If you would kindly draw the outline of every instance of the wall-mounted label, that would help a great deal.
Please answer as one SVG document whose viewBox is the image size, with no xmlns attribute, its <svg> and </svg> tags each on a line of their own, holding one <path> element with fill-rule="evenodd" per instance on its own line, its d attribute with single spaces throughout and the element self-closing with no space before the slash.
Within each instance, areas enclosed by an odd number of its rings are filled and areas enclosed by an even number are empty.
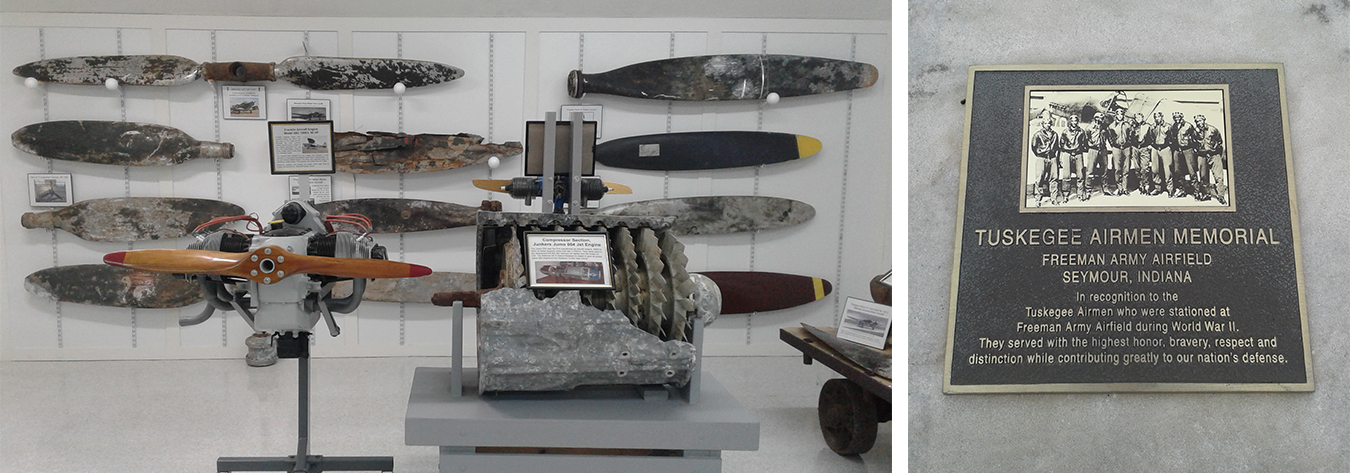
<svg viewBox="0 0 1350 473">
<path fill-rule="evenodd" d="M 638 157 L 656 157 L 660 156 L 660 144 L 639 144 L 638 153 Z"/>
</svg>

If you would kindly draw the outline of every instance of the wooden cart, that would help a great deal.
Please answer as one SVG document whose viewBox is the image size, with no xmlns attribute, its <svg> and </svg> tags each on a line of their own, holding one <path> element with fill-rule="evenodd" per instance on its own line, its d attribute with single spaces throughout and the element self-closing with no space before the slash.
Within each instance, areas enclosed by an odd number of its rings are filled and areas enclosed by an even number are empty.
<svg viewBox="0 0 1350 473">
<path fill-rule="evenodd" d="M 805 364 L 812 364 L 815 359 L 846 378 L 832 379 L 823 384 L 818 403 L 818 414 L 822 432 L 826 442 L 833 451 L 841 455 L 850 455 L 864 453 L 870 450 L 875 442 L 878 423 L 891 421 L 891 380 L 868 372 L 807 332 L 805 328 L 780 328 L 780 339 L 802 352 Z M 889 347 L 884 352 L 889 356 L 891 351 Z"/>
</svg>

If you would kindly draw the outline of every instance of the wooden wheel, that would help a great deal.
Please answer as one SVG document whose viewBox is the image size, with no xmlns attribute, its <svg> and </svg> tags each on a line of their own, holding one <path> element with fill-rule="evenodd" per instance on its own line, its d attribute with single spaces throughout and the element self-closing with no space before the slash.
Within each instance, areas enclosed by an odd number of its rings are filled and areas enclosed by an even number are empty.
<svg viewBox="0 0 1350 473">
<path fill-rule="evenodd" d="M 878 423 L 878 407 L 873 395 L 855 383 L 846 379 L 830 379 L 823 385 L 818 402 L 818 413 L 821 429 L 825 440 L 830 449 L 840 455 L 853 455 L 869 451 L 875 443 Z"/>
</svg>

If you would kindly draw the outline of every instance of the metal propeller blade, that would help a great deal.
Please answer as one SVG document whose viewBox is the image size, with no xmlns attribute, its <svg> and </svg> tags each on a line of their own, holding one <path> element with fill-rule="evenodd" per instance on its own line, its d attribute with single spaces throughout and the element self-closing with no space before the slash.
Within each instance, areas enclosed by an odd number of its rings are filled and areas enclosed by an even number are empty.
<svg viewBox="0 0 1350 473">
<path fill-rule="evenodd" d="M 295 274 L 316 274 L 342 277 L 365 278 L 397 278 L 426 276 L 432 272 L 430 268 L 419 265 L 382 260 L 361 258 L 339 258 L 303 255 L 288 252 L 277 246 L 267 246 L 244 253 L 236 253 L 200 250 L 178 249 L 158 249 L 125 251 L 106 254 L 104 260 L 105 264 L 152 272 L 191 274 L 214 274 L 234 276 L 265 284 L 271 284 Z"/>
</svg>

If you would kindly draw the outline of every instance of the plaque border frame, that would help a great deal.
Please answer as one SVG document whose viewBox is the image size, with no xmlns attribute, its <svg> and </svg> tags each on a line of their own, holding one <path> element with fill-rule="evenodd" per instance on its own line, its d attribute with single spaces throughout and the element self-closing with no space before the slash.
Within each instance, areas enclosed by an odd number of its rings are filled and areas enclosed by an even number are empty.
<svg viewBox="0 0 1350 473">
<path fill-rule="evenodd" d="M 1234 63 L 1230 64 L 1059 64 L 1037 65 L 973 65 L 968 68 L 963 129 L 955 232 L 943 372 L 943 394 L 1083 393 L 1135 392 L 1140 393 L 1247 392 L 1313 392 L 1315 387 L 1310 342 L 1296 189 L 1294 181 L 1292 153 L 1292 136 L 1289 122 L 1285 71 L 1282 63 Z M 960 277 L 962 244 L 964 236 L 965 206 L 976 73 L 988 71 L 1093 71 L 1097 70 L 1129 71 L 1176 70 L 1274 70 L 1277 76 L 1276 92 L 1279 97 L 1287 187 L 1290 211 L 1294 263 L 1305 372 L 1305 383 L 1212 383 L 1192 382 L 1066 383 L 951 385 L 957 303 Z"/>
</svg>

